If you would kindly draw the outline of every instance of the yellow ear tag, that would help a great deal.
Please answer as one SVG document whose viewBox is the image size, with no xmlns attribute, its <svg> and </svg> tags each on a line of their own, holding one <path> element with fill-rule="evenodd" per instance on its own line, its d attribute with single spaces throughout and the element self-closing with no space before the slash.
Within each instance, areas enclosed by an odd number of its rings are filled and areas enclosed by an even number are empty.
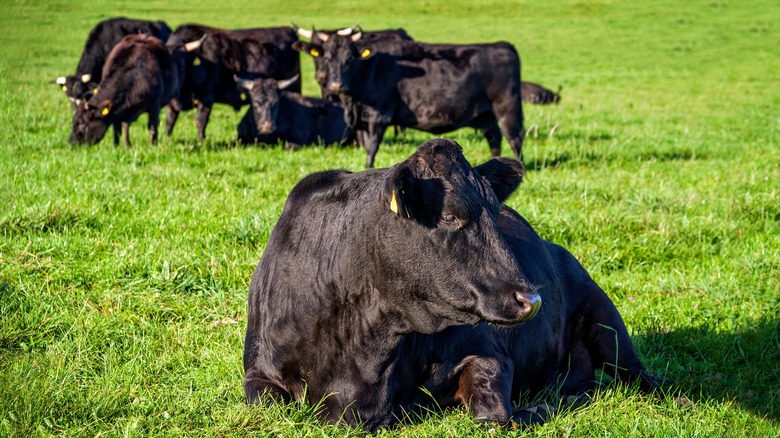
<svg viewBox="0 0 780 438">
<path fill-rule="evenodd" d="M 309 52 L 311 56 L 315 57 L 319 57 L 320 56 L 320 52 L 317 49 L 313 48 L 312 47 Z"/>
<path fill-rule="evenodd" d="M 366 58 L 372 54 L 370 53 L 372 53 L 370 49 L 364 49 L 361 53 L 361 58 Z"/>
<path fill-rule="evenodd" d="M 101 115 L 105 116 L 109 114 L 109 108 L 106 107 L 101 110 Z"/>
<path fill-rule="evenodd" d="M 398 206 L 396 198 L 396 194 L 393 190 L 390 204 L 390 208 L 393 213 L 398 214 Z"/>
<path fill-rule="evenodd" d="M 241 93 L 240 98 L 243 101 L 245 101 L 247 97 L 245 93 Z"/>
<path fill-rule="evenodd" d="M 97 87 L 93 90 L 92 94 L 97 94 L 98 90 L 98 87 Z"/>
<path fill-rule="evenodd" d="M 67 86 L 63 85 L 62 88 L 63 91 L 67 92 Z"/>
<path fill-rule="evenodd" d="M 199 57 L 195 57 L 193 61 L 193 65 L 196 66 L 197 66 L 201 65 L 201 61 Z"/>
</svg>

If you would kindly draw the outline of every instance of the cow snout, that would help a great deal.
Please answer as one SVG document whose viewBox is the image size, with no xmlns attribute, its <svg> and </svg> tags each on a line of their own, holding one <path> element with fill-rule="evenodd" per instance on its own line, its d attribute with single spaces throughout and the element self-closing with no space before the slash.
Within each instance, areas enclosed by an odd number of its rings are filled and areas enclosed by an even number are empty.
<svg viewBox="0 0 780 438">
<path fill-rule="evenodd" d="M 337 93 L 341 91 L 342 91 L 342 84 L 339 82 L 331 82 L 328 87 L 331 92 L 333 92 Z"/>
<path fill-rule="evenodd" d="M 272 123 L 268 121 L 265 121 L 261 124 L 260 128 L 260 132 L 265 134 L 273 132 L 273 127 Z"/>
<path fill-rule="evenodd" d="M 536 293 L 528 293 L 516 292 L 515 297 L 518 303 L 522 307 L 520 312 L 522 320 L 527 320 L 533 318 L 537 314 L 541 307 L 542 303 L 541 297 Z"/>
</svg>

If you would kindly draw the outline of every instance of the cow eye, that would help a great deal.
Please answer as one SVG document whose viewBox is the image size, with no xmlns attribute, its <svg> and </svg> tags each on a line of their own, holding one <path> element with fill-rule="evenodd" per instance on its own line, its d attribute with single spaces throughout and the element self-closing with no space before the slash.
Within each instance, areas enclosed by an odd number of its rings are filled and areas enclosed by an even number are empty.
<svg viewBox="0 0 780 438">
<path fill-rule="evenodd" d="M 443 213 L 440 219 L 440 224 L 445 227 L 450 228 L 460 228 L 460 222 L 455 215 L 448 213 Z"/>
</svg>

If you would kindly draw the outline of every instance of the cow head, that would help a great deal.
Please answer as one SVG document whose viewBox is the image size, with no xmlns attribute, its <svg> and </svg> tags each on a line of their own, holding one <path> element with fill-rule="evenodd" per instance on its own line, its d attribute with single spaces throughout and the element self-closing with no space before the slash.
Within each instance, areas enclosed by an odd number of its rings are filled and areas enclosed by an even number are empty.
<svg viewBox="0 0 780 438">
<path fill-rule="evenodd" d="M 522 272 L 499 231 L 496 222 L 501 202 L 519 185 L 522 175 L 522 165 L 512 160 L 495 159 L 475 169 L 466 160 L 459 145 L 452 140 L 436 139 L 424 143 L 409 159 L 390 170 L 381 201 L 385 211 L 382 221 L 394 222 L 377 223 L 378 249 L 375 256 L 387 291 L 412 294 L 397 299 L 411 306 L 403 311 L 413 322 L 414 330 L 431 333 L 453 324 L 472 324 L 482 321 L 504 325 L 516 324 L 532 318 L 541 307 L 541 299 Z"/>
<path fill-rule="evenodd" d="M 92 80 L 93 79 L 91 74 L 82 74 L 84 75 L 72 76 L 61 76 L 50 82 L 57 84 L 65 93 L 68 98 L 74 106 L 74 108 L 80 105 L 91 97 L 94 93 L 98 86 L 98 83 Z"/>
<path fill-rule="evenodd" d="M 250 96 L 251 104 L 258 132 L 265 134 L 269 134 L 275 132 L 277 128 L 277 117 L 279 110 L 281 91 L 294 84 L 299 79 L 297 74 L 293 78 L 280 81 L 268 78 L 260 78 L 252 80 L 247 80 L 239 77 L 235 77 L 238 86 L 248 91 Z"/>
<path fill-rule="evenodd" d="M 97 144 L 103 137 L 108 127 L 111 123 L 112 115 L 111 100 L 106 100 L 97 104 L 91 100 L 78 105 L 74 114 L 72 131 L 68 142 L 74 144 Z"/>
<path fill-rule="evenodd" d="M 362 38 L 363 33 L 356 24 L 350 28 L 327 32 L 313 30 L 307 33 L 311 35 L 311 41 L 308 43 L 300 41 L 294 42 L 293 47 L 297 50 L 309 54 L 314 58 L 317 81 L 323 89 L 330 93 L 342 93 L 349 94 L 351 79 L 351 67 L 362 59 L 366 59 L 373 55 L 373 51 L 368 48 L 359 49 L 355 44 Z"/>
</svg>

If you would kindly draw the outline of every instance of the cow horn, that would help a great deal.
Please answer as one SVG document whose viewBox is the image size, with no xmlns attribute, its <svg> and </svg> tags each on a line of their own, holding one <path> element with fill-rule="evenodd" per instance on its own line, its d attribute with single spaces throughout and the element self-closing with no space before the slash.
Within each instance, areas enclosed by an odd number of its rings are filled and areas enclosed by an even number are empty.
<svg viewBox="0 0 780 438">
<path fill-rule="evenodd" d="M 81 76 L 81 80 L 83 83 L 87 83 L 91 81 L 92 77 L 91 74 L 85 74 Z"/>
<path fill-rule="evenodd" d="M 306 38 L 311 39 L 313 35 L 312 31 L 301 28 L 296 24 L 293 22 L 291 22 L 292 26 L 293 29 L 301 36 Z"/>
<path fill-rule="evenodd" d="M 312 25 L 311 29 L 312 33 L 318 37 L 323 43 L 327 42 L 330 38 L 330 35 L 329 35 L 324 32 L 318 32 Z"/>
<path fill-rule="evenodd" d="M 192 41 L 184 44 L 184 47 L 185 51 L 190 52 L 194 51 L 200 48 L 203 42 L 207 36 L 209 34 L 204 34 L 200 39 L 196 41 Z"/>
<path fill-rule="evenodd" d="M 277 82 L 279 90 L 280 89 L 285 89 L 292 85 L 294 83 L 299 79 L 299 74 L 297 74 L 293 76 L 293 77 L 279 81 Z"/>
<path fill-rule="evenodd" d="M 353 42 L 356 42 L 361 39 L 362 35 L 362 30 L 351 35 L 351 38 Z"/>
<path fill-rule="evenodd" d="M 61 85 L 65 85 L 66 83 L 66 77 L 62 76 L 63 77 L 57 77 L 54 82 L 55 83 Z"/>
<path fill-rule="evenodd" d="M 246 89 L 251 91 L 254 86 L 254 82 L 249 80 L 244 79 L 235 75 L 234 74 L 234 79 L 239 87 Z"/>
<path fill-rule="evenodd" d="M 336 33 L 341 36 L 347 36 L 352 35 L 354 31 L 358 28 L 358 22 L 357 22 L 351 27 L 342 29 L 337 31 Z"/>
</svg>

